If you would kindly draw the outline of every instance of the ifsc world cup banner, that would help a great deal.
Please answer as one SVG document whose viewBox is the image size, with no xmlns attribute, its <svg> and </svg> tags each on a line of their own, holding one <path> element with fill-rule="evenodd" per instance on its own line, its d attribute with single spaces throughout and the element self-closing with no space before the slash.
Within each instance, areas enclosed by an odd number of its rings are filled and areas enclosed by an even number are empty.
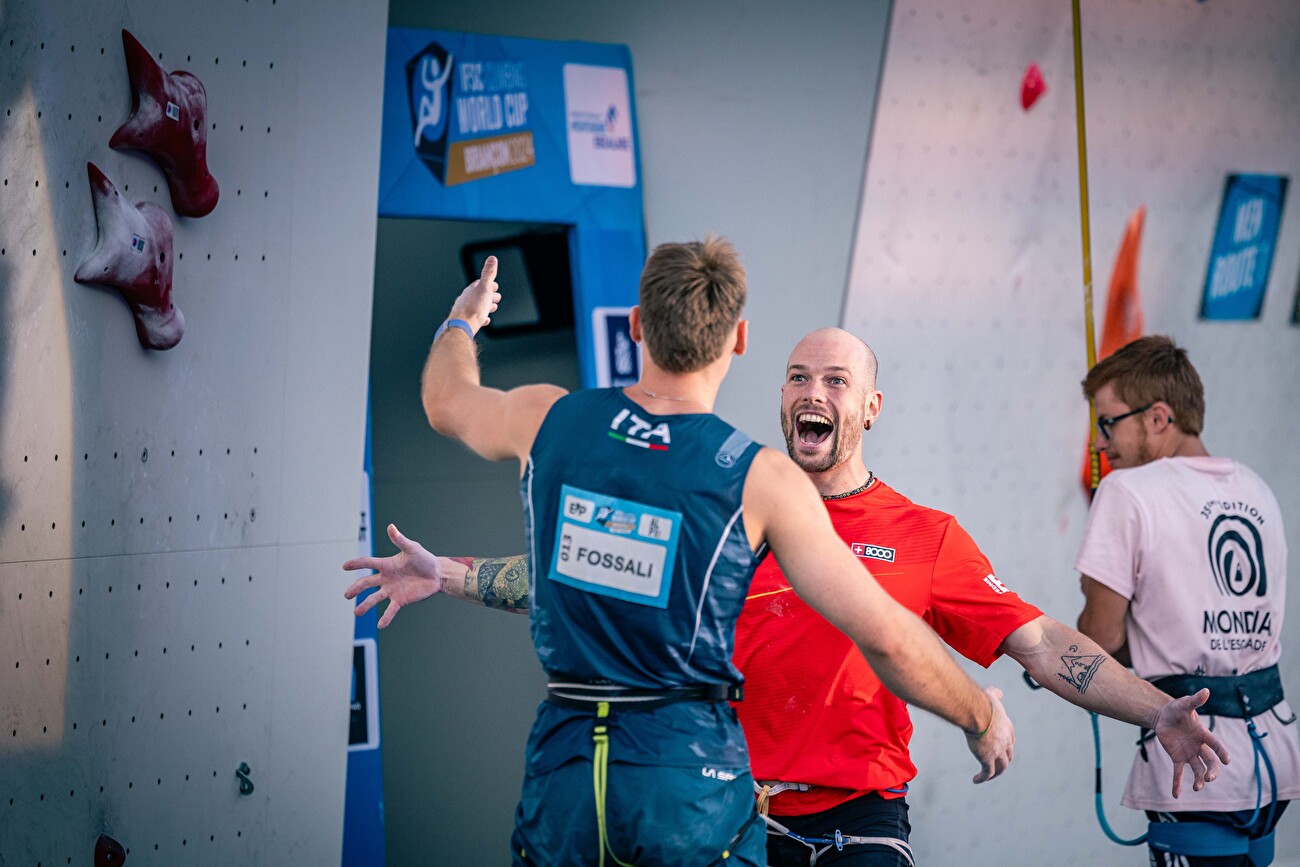
<svg viewBox="0 0 1300 867">
<path fill-rule="evenodd" d="M 578 223 L 589 220 L 607 228 L 643 225 L 630 56 L 625 46 L 521 39 L 465 33 L 390 28 L 385 87 L 379 213 L 393 216 L 542 221 Z"/>
<path fill-rule="evenodd" d="M 644 219 L 631 56 L 627 46 L 525 39 L 448 31 L 389 28 L 388 35 L 382 127 L 379 217 L 543 223 L 568 227 L 577 342 L 584 385 L 606 385 L 637 380 L 639 356 L 626 333 L 626 311 L 636 302 L 639 274 L 646 257 Z"/>
</svg>

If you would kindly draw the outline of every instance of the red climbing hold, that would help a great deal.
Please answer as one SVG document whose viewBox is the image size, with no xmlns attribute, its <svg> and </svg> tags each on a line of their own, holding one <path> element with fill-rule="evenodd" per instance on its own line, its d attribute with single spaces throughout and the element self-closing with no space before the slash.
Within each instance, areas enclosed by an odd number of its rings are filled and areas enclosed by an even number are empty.
<svg viewBox="0 0 1300 867">
<path fill-rule="evenodd" d="M 130 117 L 113 135 L 109 144 L 111 148 L 136 150 L 149 155 L 161 168 L 167 181 L 174 210 L 180 216 L 201 217 L 211 212 L 218 202 L 219 186 L 209 172 L 206 160 L 207 104 L 205 89 L 197 77 L 183 70 L 168 74 L 127 30 L 123 30 L 122 35 L 132 93 L 132 111 Z"/>
<path fill-rule="evenodd" d="M 184 316 L 171 300 L 173 265 L 172 261 L 173 233 L 171 221 L 163 209 L 149 201 L 133 207 L 97 166 L 88 162 L 88 172 L 96 216 L 97 240 L 94 250 L 74 274 L 75 281 L 82 284 L 100 284 L 117 290 L 131 309 L 140 343 L 146 348 L 158 350 L 170 349 L 180 341 L 184 331 Z"/>
<path fill-rule="evenodd" d="M 1023 109 L 1028 111 L 1047 90 L 1047 86 L 1039 66 L 1035 63 L 1031 63 L 1026 69 L 1022 83 L 1021 94 L 1021 101 Z"/>
<path fill-rule="evenodd" d="M 114 839 L 105 835 L 101 834 L 96 842 L 94 853 L 94 867 L 119 867 L 125 863 L 127 857 L 124 848 Z"/>
</svg>

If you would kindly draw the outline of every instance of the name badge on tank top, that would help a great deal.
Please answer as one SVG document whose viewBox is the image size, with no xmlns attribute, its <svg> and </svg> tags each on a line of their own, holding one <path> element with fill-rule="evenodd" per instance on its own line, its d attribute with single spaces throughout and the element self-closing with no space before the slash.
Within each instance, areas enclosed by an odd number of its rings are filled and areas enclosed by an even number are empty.
<svg viewBox="0 0 1300 867">
<path fill-rule="evenodd" d="M 553 560 L 547 577 L 574 588 L 659 608 L 667 607 L 682 517 L 680 513 L 564 485 L 561 491 Z"/>
</svg>

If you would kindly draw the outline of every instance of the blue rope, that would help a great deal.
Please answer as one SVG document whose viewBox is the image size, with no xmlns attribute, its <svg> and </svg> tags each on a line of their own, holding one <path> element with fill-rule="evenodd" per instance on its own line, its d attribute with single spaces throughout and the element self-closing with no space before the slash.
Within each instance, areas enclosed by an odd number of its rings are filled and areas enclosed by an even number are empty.
<svg viewBox="0 0 1300 867">
<path fill-rule="evenodd" d="M 1262 745 L 1263 738 L 1267 736 L 1267 733 L 1261 735 L 1258 731 L 1253 718 L 1247 720 L 1247 727 L 1251 740 L 1254 756 L 1254 772 L 1257 784 L 1257 803 L 1253 813 L 1250 818 L 1245 824 L 1244 829 L 1252 827 L 1260 814 L 1262 806 L 1263 779 L 1259 772 L 1259 764 L 1262 756 L 1269 777 L 1270 789 L 1273 797 L 1269 807 L 1269 817 L 1270 821 L 1276 808 L 1277 798 L 1277 792 L 1275 772 L 1271 760 Z"/>
<path fill-rule="evenodd" d="M 1261 743 L 1267 733 L 1260 735 L 1252 717 L 1246 721 L 1252 743 L 1254 763 L 1254 771 L 1257 787 L 1257 803 L 1252 815 L 1241 829 L 1246 830 L 1254 825 L 1262 809 L 1263 779 L 1259 772 L 1259 765 L 1262 757 L 1268 777 L 1273 798 L 1269 806 L 1270 821 L 1276 809 L 1277 800 L 1276 796 L 1277 788 L 1275 771 L 1270 758 Z M 1147 841 L 1146 833 L 1129 841 L 1118 836 L 1109 825 L 1105 815 L 1102 796 L 1101 749 L 1099 727 L 1099 716 L 1095 713 L 1090 713 L 1094 741 L 1096 778 L 1095 787 L 1095 809 L 1102 831 L 1112 842 L 1125 846 L 1137 846 Z"/>
<path fill-rule="evenodd" d="M 1147 838 L 1146 834 L 1130 840 L 1126 840 L 1118 836 L 1112 829 L 1106 819 L 1102 796 L 1101 749 L 1098 713 L 1090 713 L 1095 752 L 1095 769 L 1096 773 L 1095 788 L 1095 809 L 1102 831 L 1113 842 L 1123 846 L 1137 846 L 1146 842 Z"/>
</svg>

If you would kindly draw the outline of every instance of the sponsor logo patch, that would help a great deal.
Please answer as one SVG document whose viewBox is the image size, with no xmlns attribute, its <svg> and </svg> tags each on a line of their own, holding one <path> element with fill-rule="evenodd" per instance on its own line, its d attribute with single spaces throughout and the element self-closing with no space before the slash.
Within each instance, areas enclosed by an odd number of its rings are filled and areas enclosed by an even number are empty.
<svg viewBox="0 0 1300 867">
<path fill-rule="evenodd" d="M 1004 585 L 994 574 L 988 574 L 983 580 L 994 592 L 1000 595 L 1009 592 L 1009 588 Z"/>
<path fill-rule="evenodd" d="M 865 558 L 876 559 L 893 563 L 897 554 L 895 549 L 866 543 L 855 542 L 851 544 L 851 549 L 854 554 L 860 558 Z"/>
<path fill-rule="evenodd" d="M 596 508 L 594 501 L 569 495 L 564 498 L 563 517 L 589 524 L 593 519 Z"/>
<path fill-rule="evenodd" d="M 595 517 L 595 522 L 611 533 L 623 535 L 631 533 L 636 525 L 637 515 L 607 506 L 600 506 L 597 511 Z"/>
</svg>

